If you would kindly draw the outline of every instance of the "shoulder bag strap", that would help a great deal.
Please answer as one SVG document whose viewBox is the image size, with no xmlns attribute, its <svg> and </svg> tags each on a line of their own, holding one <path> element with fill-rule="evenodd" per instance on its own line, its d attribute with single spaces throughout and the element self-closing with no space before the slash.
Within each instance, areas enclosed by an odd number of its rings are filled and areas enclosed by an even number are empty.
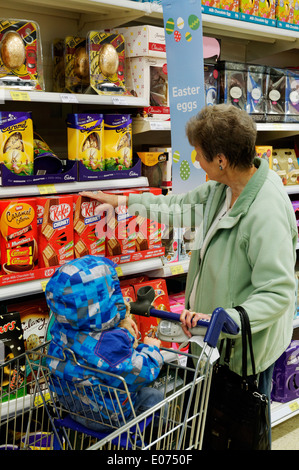
<svg viewBox="0 0 299 470">
<path fill-rule="evenodd" d="M 253 349 L 252 344 L 252 340 L 251 329 L 248 315 L 245 309 L 241 306 L 237 306 L 233 308 L 235 308 L 239 313 L 241 321 L 242 327 L 242 343 L 243 353 L 242 357 L 243 371 L 243 376 L 247 377 L 247 345 L 246 336 L 247 336 L 250 354 L 252 367 L 252 371 L 254 376 L 256 376 L 256 372 L 255 365 Z M 246 359 L 246 364 L 244 363 Z"/>
</svg>

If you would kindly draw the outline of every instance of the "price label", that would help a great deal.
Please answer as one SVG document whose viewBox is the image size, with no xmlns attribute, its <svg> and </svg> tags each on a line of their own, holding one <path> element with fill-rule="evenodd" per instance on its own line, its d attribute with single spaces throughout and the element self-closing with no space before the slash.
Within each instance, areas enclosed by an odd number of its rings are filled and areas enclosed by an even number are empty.
<svg viewBox="0 0 299 470">
<path fill-rule="evenodd" d="M 123 97 L 112 97 L 112 101 L 114 105 L 128 105 L 127 99 Z"/>
<path fill-rule="evenodd" d="M 177 265 L 173 266 L 170 266 L 170 270 L 172 275 L 175 275 L 184 273 L 184 270 L 182 265 Z"/>
<path fill-rule="evenodd" d="M 150 126 L 151 130 L 156 131 L 161 130 L 165 130 L 169 129 L 169 124 L 166 123 L 162 121 L 154 121 L 150 123 Z"/>
<path fill-rule="evenodd" d="M 50 279 L 45 279 L 47 280 L 42 280 L 41 282 L 41 286 L 44 293 L 46 288 L 46 287 L 49 280 Z"/>
<path fill-rule="evenodd" d="M 119 277 L 123 275 L 122 268 L 118 266 L 117 268 L 116 266 L 116 270 L 117 274 Z"/>
<path fill-rule="evenodd" d="M 78 103 L 78 99 L 76 95 L 72 94 L 60 94 L 61 101 L 64 103 Z"/>
<path fill-rule="evenodd" d="M 52 194 L 57 192 L 54 184 L 47 184 L 43 185 L 38 185 L 38 189 L 40 193 L 40 194 L 44 195 L 45 194 Z"/>
<path fill-rule="evenodd" d="M 12 100 L 19 101 L 31 101 L 30 97 L 28 93 L 29 92 L 21 91 L 10 91 L 10 93 Z"/>
<path fill-rule="evenodd" d="M 290 410 L 293 412 L 297 411 L 299 408 L 299 402 L 295 401 L 297 402 L 294 402 L 290 404 L 289 405 Z"/>
</svg>

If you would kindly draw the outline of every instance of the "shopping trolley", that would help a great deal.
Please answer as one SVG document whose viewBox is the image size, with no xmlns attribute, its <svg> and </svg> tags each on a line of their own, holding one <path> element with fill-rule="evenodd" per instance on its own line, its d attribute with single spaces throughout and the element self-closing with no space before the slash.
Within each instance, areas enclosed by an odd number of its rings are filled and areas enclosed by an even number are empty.
<svg viewBox="0 0 299 470">
<path fill-rule="evenodd" d="M 47 352 L 47 344 L 30 352 L 32 359 L 28 359 L 35 387 L 33 402 L 35 407 L 43 407 L 52 429 L 53 449 L 119 450 L 180 450 L 201 449 L 212 373 L 213 358 L 221 331 L 232 334 L 238 334 L 239 328 L 221 307 L 213 312 L 210 322 L 199 321 L 196 332 L 205 333 L 202 342 L 202 350 L 199 356 L 179 350 L 161 348 L 165 361 L 159 377 L 151 386 L 163 391 L 163 399 L 149 410 L 137 415 L 132 398 L 124 378 L 103 371 L 103 383 L 93 386 L 86 380 L 75 385 L 60 382 L 55 375 L 51 374 L 47 364 L 47 360 L 64 361 L 70 358 L 80 367 L 85 368 L 85 375 L 92 377 L 95 369 L 77 363 L 76 358 L 70 350 L 65 349 L 63 359 L 50 357 Z M 179 315 L 155 309 L 151 305 L 153 292 L 147 290 L 138 292 L 136 303 L 131 303 L 131 313 L 160 317 L 158 333 L 169 340 L 173 340 L 174 324 L 179 322 Z M 121 385 L 117 388 L 109 386 L 104 375 L 116 377 Z M 122 413 L 122 405 L 125 401 L 129 403 L 131 412 L 129 419 Z M 100 410 L 96 405 L 95 396 L 102 397 L 103 406 Z M 116 403 L 115 409 L 111 420 L 111 403 Z M 69 399 L 69 395 L 81 398 L 73 401 Z M 163 324 L 163 318 L 169 326 Z M 180 341 L 187 338 L 180 336 Z"/>
</svg>

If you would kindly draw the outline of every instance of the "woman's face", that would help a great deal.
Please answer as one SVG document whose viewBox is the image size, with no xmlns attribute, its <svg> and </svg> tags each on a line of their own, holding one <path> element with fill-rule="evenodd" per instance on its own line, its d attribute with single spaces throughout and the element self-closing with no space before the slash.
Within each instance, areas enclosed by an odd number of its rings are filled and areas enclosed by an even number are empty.
<svg viewBox="0 0 299 470">
<path fill-rule="evenodd" d="M 215 156 L 212 162 L 207 161 L 202 151 L 201 147 L 197 146 L 195 147 L 196 155 L 195 160 L 199 163 L 202 169 L 206 172 L 209 179 L 219 181 L 219 179 L 222 176 L 221 171 L 219 168 L 219 159 Z"/>
</svg>

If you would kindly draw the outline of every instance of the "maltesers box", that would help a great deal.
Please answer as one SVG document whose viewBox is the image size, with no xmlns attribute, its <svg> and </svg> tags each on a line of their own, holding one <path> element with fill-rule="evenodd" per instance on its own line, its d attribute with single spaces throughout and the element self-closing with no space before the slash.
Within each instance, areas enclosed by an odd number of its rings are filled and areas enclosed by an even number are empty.
<svg viewBox="0 0 299 470">
<path fill-rule="evenodd" d="M 101 204 L 100 202 L 77 194 L 73 195 L 74 207 L 74 253 L 76 258 L 78 258 L 87 255 L 105 256 L 106 252 L 105 247 L 105 236 L 104 232 L 99 238 L 97 235 L 96 228 L 97 224 L 104 216 L 104 214 L 95 214 L 96 207 Z"/>
<path fill-rule="evenodd" d="M 146 56 L 166 58 L 166 49 L 164 28 L 148 25 L 143 25 L 139 26 L 135 26 L 116 29 L 118 32 L 124 36 L 125 42 L 126 57 L 137 57 Z"/>
<path fill-rule="evenodd" d="M 6 199 L 0 200 L 0 238 L 1 260 L 1 274 L 18 274 L 28 272 L 34 270 L 38 267 L 38 256 L 36 202 L 36 198 L 16 198 L 10 200 Z"/>
<path fill-rule="evenodd" d="M 22 396 L 26 394 L 25 377 L 25 359 L 23 355 L 25 351 L 23 334 L 19 312 L 10 312 L 0 316 L 0 362 L 1 368 L 0 401 L 4 402 L 13 397 L 13 393 L 16 392 L 16 396 Z M 3 367 L 3 363 L 10 361 L 15 358 L 17 360 L 11 362 L 7 367 Z"/>
<path fill-rule="evenodd" d="M 135 295 L 137 296 L 138 289 L 145 286 L 152 286 L 155 292 L 155 297 L 152 305 L 155 309 L 159 310 L 170 311 L 170 306 L 168 294 L 167 287 L 165 279 L 156 279 L 134 285 Z M 156 337 L 157 329 L 160 319 L 150 316 L 151 317 L 146 317 L 139 315 L 139 325 L 141 336 L 141 341 L 143 341 L 146 336 L 151 337 Z M 171 342 L 162 342 L 162 346 L 167 348 L 171 348 Z"/>
<path fill-rule="evenodd" d="M 51 267 L 61 265 L 73 259 L 74 259 L 74 247 L 73 224 L 73 195 L 56 195 L 58 196 L 44 197 L 37 198 L 38 212 L 38 234 L 39 256 L 39 263 L 40 267 Z"/>
</svg>

